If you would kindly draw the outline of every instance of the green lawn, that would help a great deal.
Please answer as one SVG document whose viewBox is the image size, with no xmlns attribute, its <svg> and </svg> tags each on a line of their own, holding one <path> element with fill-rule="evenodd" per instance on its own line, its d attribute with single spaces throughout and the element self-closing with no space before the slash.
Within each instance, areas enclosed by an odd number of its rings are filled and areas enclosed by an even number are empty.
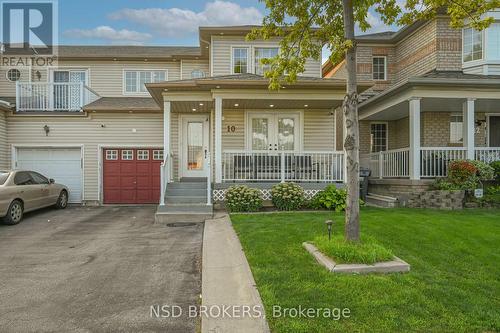
<svg viewBox="0 0 500 333">
<path fill-rule="evenodd" d="M 500 332 L 500 210 L 435 211 L 431 210 L 363 208 L 361 214 L 362 234 L 372 236 L 381 244 L 388 247 L 398 256 L 411 264 L 411 272 L 407 274 L 348 276 L 330 274 L 312 258 L 302 247 L 302 242 L 314 239 L 317 235 L 326 233 L 325 220 L 334 217 L 338 222 L 336 232 L 343 232 L 343 214 L 322 212 L 314 213 L 235 214 L 230 216 L 242 243 L 266 309 L 268 320 L 273 332 L 493 332 Z M 272 305 L 291 308 L 300 306 L 310 308 L 350 308 L 351 316 L 338 321 L 324 318 L 305 319 L 272 317 Z"/>
</svg>

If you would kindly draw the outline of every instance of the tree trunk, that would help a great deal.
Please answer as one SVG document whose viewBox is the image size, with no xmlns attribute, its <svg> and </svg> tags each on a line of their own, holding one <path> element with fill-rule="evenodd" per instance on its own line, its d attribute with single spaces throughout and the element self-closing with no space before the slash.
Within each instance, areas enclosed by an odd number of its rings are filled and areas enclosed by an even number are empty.
<svg viewBox="0 0 500 333">
<path fill-rule="evenodd" d="M 344 24 L 344 38 L 353 42 L 353 46 L 346 51 L 347 87 L 347 92 L 343 102 L 344 122 L 345 139 L 344 144 L 345 153 L 347 193 L 347 198 L 345 220 L 345 240 L 358 242 L 360 238 L 359 209 L 359 133 L 358 110 L 358 104 L 356 68 L 356 45 L 354 41 L 354 29 L 353 6 L 352 0 L 343 0 Z"/>
</svg>

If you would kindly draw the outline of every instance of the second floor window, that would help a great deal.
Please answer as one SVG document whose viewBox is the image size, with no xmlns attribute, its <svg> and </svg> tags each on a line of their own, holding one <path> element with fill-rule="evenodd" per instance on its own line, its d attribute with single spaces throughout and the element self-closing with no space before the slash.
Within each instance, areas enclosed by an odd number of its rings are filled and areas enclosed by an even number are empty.
<svg viewBox="0 0 500 333">
<path fill-rule="evenodd" d="M 386 57 L 384 56 L 381 56 L 377 57 L 373 57 L 372 61 L 373 69 L 373 80 L 386 80 Z"/>
<path fill-rule="evenodd" d="M 147 91 L 145 84 L 148 83 L 152 83 L 161 82 L 166 80 L 166 71 L 125 71 L 125 93 L 146 93 Z"/>
<path fill-rule="evenodd" d="M 233 74 L 241 74 L 248 73 L 249 71 L 249 55 L 248 48 L 233 48 L 232 61 L 233 69 L 232 67 Z"/>
<path fill-rule="evenodd" d="M 263 65 L 261 62 L 262 59 L 269 59 L 273 58 L 278 55 L 279 49 L 280 48 L 271 48 L 268 47 L 264 48 L 255 48 L 255 55 L 254 53 L 255 59 L 255 74 L 262 75 L 267 71 L 269 71 L 271 66 L 269 65 Z"/>
<path fill-rule="evenodd" d="M 472 28 L 465 28 L 463 31 L 463 61 L 466 62 L 483 59 L 483 31 L 478 31 Z"/>
</svg>

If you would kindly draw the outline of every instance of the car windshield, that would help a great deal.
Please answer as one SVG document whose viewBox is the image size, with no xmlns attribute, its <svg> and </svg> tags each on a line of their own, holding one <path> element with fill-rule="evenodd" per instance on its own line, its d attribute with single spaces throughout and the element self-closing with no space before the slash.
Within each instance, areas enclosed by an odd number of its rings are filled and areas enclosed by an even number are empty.
<svg viewBox="0 0 500 333">
<path fill-rule="evenodd" d="M 0 185 L 3 185 L 5 183 L 9 176 L 10 172 L 2 171 L 0 171 Z"/>
</svg>

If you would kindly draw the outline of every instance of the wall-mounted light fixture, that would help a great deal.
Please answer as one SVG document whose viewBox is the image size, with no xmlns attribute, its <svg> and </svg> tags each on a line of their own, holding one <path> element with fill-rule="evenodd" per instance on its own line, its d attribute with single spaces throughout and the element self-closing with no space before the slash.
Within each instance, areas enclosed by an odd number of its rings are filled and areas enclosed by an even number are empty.
<svg viewBox="0 0 500 333">
<path fill-rule="evenodd" d="M 35 73 L 36 77 L 38 80 L 39 82 L 41 80 L 41 76 L 42 76 L 40 71 L 38 69 Z"/>
<path fill-rule="evenodd" d="M 50 127 L 48 125 L 44 125 L 43 129 L 44 129 L 46 136 L 48 136 L 50 131 Z"/>
</svg>

